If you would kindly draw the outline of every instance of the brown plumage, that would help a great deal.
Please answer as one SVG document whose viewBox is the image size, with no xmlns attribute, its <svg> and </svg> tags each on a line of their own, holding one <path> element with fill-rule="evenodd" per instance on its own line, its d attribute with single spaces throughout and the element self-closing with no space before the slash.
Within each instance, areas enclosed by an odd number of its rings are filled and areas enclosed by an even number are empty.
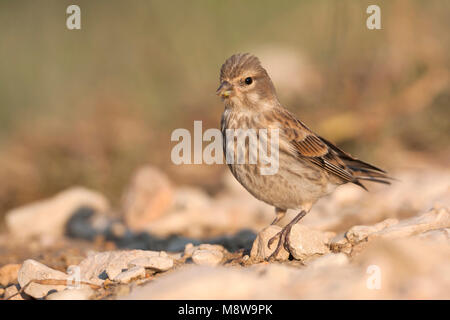
<svg viewBox="0 0 450 320">
<path fill-rule="evenodd" d="M 276 258 L 283 243 L 287 249 L 286 240 L 293 225 L 301 219 L 318 199 L 331 192 L 338 186 L 350 182 L 365 188 L 361 181 L 370 181 L 389 184 L 389 178 L 384 171 L 372 165 L 355 158 L 342 150 L 329 141 L 317 135 L 279 103 L 274 86 L 269 76 L 256 57 L 249 54 L 236 54 L 225 61 L 220 72 L 220 86 L 216 93 L 224 99 L 225 107 L 221 123 L 225 152 L 230 142 L 227 138 L 226 129 L 279 129 L 278 148 L 279 152 L 278 171 L 270 176 L 260 174 L 263 165 L 260 160 L 255 164 L 246 163 L 240 164 L 229 164 L 230 170 L 239 182 L 255 197 L 275 207 L 276 217 L 273 224 L 278 222 L 284 215 L 287 209 L 296 209 L 301 211 L 279 234 L 279 243 L 271 258 Z M 240 148 L 245 148 L 244 155 L 248 155 L 249 143 L 242 146 L 233 146 L 232 153 L 237 154 Z M 275 237 L 270 240 L 269 245 L 274 241 Z"/>
</svg>

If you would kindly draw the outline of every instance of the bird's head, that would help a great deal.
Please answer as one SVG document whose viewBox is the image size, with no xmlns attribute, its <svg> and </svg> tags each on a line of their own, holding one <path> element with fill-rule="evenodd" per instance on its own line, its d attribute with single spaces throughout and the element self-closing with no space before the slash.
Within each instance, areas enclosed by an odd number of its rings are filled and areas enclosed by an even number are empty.
<svg viewBox="0 0 450 320">
<path fill-rule="evenodd" d="M 220 85 L 216 93 L 224 100 L 234 106 L 245 108 L 260 108 L 265 105 L 269 105 L 274 103 L 278 103 L 274 86 L 266 70 L 262 67 L 258 58 L 250 54 L 236 54 L 227 59 L 220 69 Z"/>
</svg>

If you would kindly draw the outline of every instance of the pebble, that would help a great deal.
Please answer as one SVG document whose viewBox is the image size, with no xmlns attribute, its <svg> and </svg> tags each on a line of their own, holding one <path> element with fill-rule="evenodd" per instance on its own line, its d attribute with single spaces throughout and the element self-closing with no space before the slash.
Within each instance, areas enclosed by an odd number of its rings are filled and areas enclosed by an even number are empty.
<svg viewBox="0 0 450 320">
<path fill-rule="evenodd" d="M 169 180 L 165 173 L 156 167 L 146 166 L 139 168 L 132 178 L 131 182 L 127 188 L 124 195 L 122 204 L 125 220 L 127 224 L 132 230 L 139 231 L 144 230 L 149 223 L 163 215 L 171 206 L 173 199 L 173 189 Z"/>
<path fill-rule="evenodd" d="M 22 296 L 20 294 L 16 294 L 19 292 L 18 286 L 14 285 L 11 285 L 5 289 L 4 295 L 4 299 L 13 300 L 24 300 Z M 12 296 L 15 295 L 14 297 Z"/>
<path fill-rule="evenodd" d="M 200 265 L 215 266 L 219 264 L 222 260 L 224 256 L 222 252 L 218 250 L 196 249 L 192 255 L 192 259 L 194 263 Z"/>
<path fill-rule="evenodd" d="M 34 260 L 29 259 L 24 262 L 18 273 L 18 281 L 22 289 L 32 280 L 42 280 L 46 279 L 59 280 L 68 280 L 68 275 L 62 272 L 50 268 Z M 29 295 L 35 298 L 41 298 L 47 295 L 51 290 L 60 291 L 66 288 L 66 285 L 43 285 L 35 283 L 31 283 L 25 288 L 24 292 Z"/>
<path fill-rule="evenodd" d="M 131 261 L 140 258 L 159 257 L 160 252 L 156 251 L 142 250 L 117 250 L 115 251 L 108 251 L 99 253 L 95 252 L 88 254 L 88 257 L 79 264 L 81 277 L 82 280 L 90 282 L 94 284 L 101 285 L 106 278 L 113 279 L 119 275 L 122 271 L 127 270 Z"/>
<path fill-rule="evenodd" d="M 131 280 L 143 277 L 145 277 L 145 268 L 141 266 L 136 266 L 122 272 L 113 279 L 115 281 L 121 283 L 127 283 L 131 282 Z"/>
<path fill-rule="evenodd" d="M 334 233 L 324 232 L 316 230 L 311 229 L 305 226 L 300 224 L 295 224 L 292 228 L 288 238 L 290 252 L 294 258 L 300 260 L 304 260 L 309 257 L 319 254 L 321 255 L 330 252 L 328 244 L 333 236 L 335 235 Z"/>
<path fill-rule="evenodd" d="M 91 210 L 95 212 L 104 212 L 109 209 L 109 204 L 106 198 L 102 195 L 94 191 L 79 187 L 75 187 L 61 192 L 49 199 L 43 200 L 14 209 L 5 214 L 5 219 L 8 229 L 12 235 L 18 238 L 25 239 L 35 236 L 62 236 L 65 231 L 65 225 L 71 216 L 79 210 L 84 209 Z"/>
<path fill-rule="evenodd" d="M 274 252 L 276 248 L 278 243 L 278 238 L 273 242 L 271 248 L 268 248 L 268 242 L 273 236 L 279 232 L 282 228 L 276 225 L 270 225 L 258 233 L 256 239 L 254 240 L 250 255 L 250 257 L 258 261 L 265 260 Z M 276 260 L 286 261 L 289 257 L 289 252 L 282 246 L 277 256 L 276 255 Z"/>
<path fill-rule="evenodd" d="M 189 257 L 190 255 L 191 257 L 195 249 L 195 245 L 194 247 L 193 243 L 188 243 L 185 245 L 184 254 L 184 255 Z"/>
<path fill-rule="evenodd" d="M 350 262 L 346 254 L 342 253 L 328 253 L 309 262 L 307 266 L 313 268 L 334 267 L 338 267 L 346 265 Z"/>
<path fill-rule="evenodd" d="M 82 288 L 76 289 L 67 289 L 62 291 L 56 292 L 49 294 L 46 298 L 46 300 L 89 300 L 90 297 L 94 294 L 94 290 L 87 286 Z"/>
<path fill-rule="evenodd" d="M 135 259 L 129 262 L 129 266 L 135 266 L 142 267 L 154 270 L 160 272 L 166 271 L 172 268 L 173 266 L 173 259 L 169 257 L 167 255 L 165 256 L 146 257 Z"/>
<path fill-rule="evenodd" d="M 398 219 L 387 219 L 385 220 L 370 226 L 355 226 L 351 228 L 346 232 L 345 236 L 350 243 L 356 244 L 362 241 L 372 234 L 380 231 L 398 223 Z"/>
<path fill-rule="evenodd" d="M 418 216 L 403 220 L 398 223 L 383 229 L 371 235 L 371 236 L 376 237 L 380 237 L 389 239 L 405 237 L 422 233 L 427 231 L 450 227 L 450 210 L 445 207 L 440 208 L 434 208 L 423 214 Z"/>
<path fill-rule="evenodd" d="M 190 265 L 169 274 L 155 281 L 151 281 L 136 288 L 127 295 L 118 298 L 122 300 L 184 299 L 188 298 L 194 300 L 199 299 L 259 299 L 263 298 L 268 299 L 282 299 L 286 297 L 285 293 L 278 289 L 279 285 L 275 283 L 276 287 L 272 286 L 272 282 L 249 270 L 237 268 L 231 268 L 220 266 L 214 267 L 206 266 Z"/>
<path fill-rule="evenodd" d="M 0 269 L 0 285 L 4 287 L 5 287 L 16 282 L 17 280 L 18 272 L 21 266 L 20 264 L 9 264 L 2 266 Z"/>
<path fill-rule="evenodd" d="M 439 229 L 427 231 L 417 236 L 420 238 L 434 241 L 448 242 L 450 239 L 450 228 L 441 228 L 443 229 Z"/>
</svg>

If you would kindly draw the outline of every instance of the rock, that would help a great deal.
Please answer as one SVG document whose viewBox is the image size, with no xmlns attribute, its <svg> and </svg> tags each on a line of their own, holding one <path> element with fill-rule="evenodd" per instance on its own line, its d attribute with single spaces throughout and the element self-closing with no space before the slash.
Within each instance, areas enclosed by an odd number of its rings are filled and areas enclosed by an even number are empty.
<svg viewBox="0 0 450 320">
<path fill-rule="evenodd" d="M 137 266 L 154 270 L 160 272 L 166 271 L 172 268 L 173 266 L 173 259 L 167 256 L 155 256 L 153 257 L 147 257 L 135 259 L 129 262 L 129 266 Z"/>
<path fill-rule="evenodd" d="M 127 283 L 131 282 L 131 280 L 138 278 L 145 277 L 145 268 L 141 266 L 136 266 L 122 272 L 113 279 L 115 281 L 121 283 Z"/>
<path fill-rule="evenodd" d="M 131 292 L 131 287 L 133 286 L 129 286 L 121 285 L 116 289 L 115 294 L 118 296 L 116 297 L 127 295 Z"/>
<path fill-rule="evenodd" d="M 172 258 L 174 260 L 178 260 L 182 258 L 183 254 L 183 252 L 170 252 L 169 254 L 168 252 L 168 257 Z"/>
<path fill-rule="evenodd" d="M 193 260 L 195 264 L 201 265 L 214 266 L 218 265 L 222 260 L 224 256 L 222 252 L 218 250 L 198 249 L 193 252 L 192 259 Z"/>
<path fill-rule="evenodd" d="M 151 254 L 149 255 L 134 259 L 128 262 L 127 268 L 138 266 L 151 269 L 155 271 L 165 271 L 173 267 L 173 259 L 164 252 L 163 251 L 159 252 L 159 256 L 153 255 L 156 253 L 150 250 Z M 111 280 L 116 279 L 118 275 L 122 273 L 126 270 L 123 263 L 116 263 L 114 262 L 109 264 L 106 268 L 106 273 Z"/>
<path fill-rule="evenodd" d="M 369 279 L 376 275 L 377 270 L 381 277 L 379 281 L 380 290 L 368 290 L 357 292 L 348 292 L 347 296 L 355 296 L 360 294 L 360 299 L 369 298 L 370 291 L 379 299 L 399 299 L 403 300 L 416 299 L 450 299 L 450 278 L 445 275 L 450 274 L 450 252 L 448 243 L 428 241 L 415 237 L 398 239 L 390 239 L 380 238 L 374 239 L 367 245 L 365 250 L 355 257 L 352 262 L 366 273 L 364 285 L 370 284 Z"/>
<path fill-rule="evenodd" d="M 19 293 L 19 289 L 17 285 L 11 285 L 5 289 L 4 295 L 4 299 L 13 300 L 23 300 L 25 299 L 21 296 L 22 295 L 17 293 Z"/>
<path fill-rule="evenodd" d="M 278 243 L 278 238 L 273 242 L 271 248 L 268 248 L 268 241 L 282 229 L 281 227 L 274 225 L 270 225 L 264 229 L 259 232 L 254 242 L 251 250 L 250 257 L 257 261 L 261 261 L 266 259 L 274 252 L 276 248 Z M 276 259 L 281 261 L 289 259 L 289 252 L 282 246 L 276 258 Z"/>
<path fill-rule="evenodd" d="M 134 260 L 140 258 L 159 257 L 160 253 L 156 251 L 134 250 L 120 250 L 116 251 L 108 251 L 100 253 L 93 252 L 87 255 L 89 256 L 79 264 L 81 277 L 82 280 L 90 282 L 94 284 L 101 285 L 106 278 L 108 278 L 112 280 L 123 271 L 128 269 L 129 263 Z"/>
<path fill-rule="evenodd" d="M 425 232 L 431 230 L 450 227 L 450 213 L 448 208 L 444 207 L 440 208 L 434 208 L 426 213 L 412 218 L 403 220 L 400 222 L 382 230 L 372 234 L 371 237 L 381 237 L 390 239 L 397 238 L 405 237 Z"/>
<path fill-rule="evenodd" d="M 84 288 L 74 289 L 66 289 L 62 291 L 56 292 L 49 294 L 46 298 L 46 300 L 89 300 L 90 297 L 94 294 L 94 290 L 89 287 L 82 287 Z"/>
<path fill-rule="evenodd" d="M 120 274 L 127 269 L 122 268 L 122 266 L 121 265 L 112 263 L 112 264 L 106 266 L 105 270 L 104 271 L 109 279 L 112 280 L 114 279 Z M 101 275 L 102 274 L 98 275 L 101 276 Z"/>
<path fill-rule="evenodd" d="M 450 228 L 441 228 L 443 229 L 430 230 L 418 235 L 419 238 L 434 241 L 445 242 L 449 242 L 450 240 Z"/>
<path fill-rule="evenodd" d="M 297 267 L 290 266 L 286 264 L 278 263 L 263 263 L 259 264 L 256 264 L 249 267 L 248 270 L 256 274 L 266 282 L 269 286 L 273 286 L 273 284 L 279 285 L 283 288 L 289 288 L 292 282 L 302 271 Z"/>
<path fill-rule="evenodd" d="M 195 247 L 193 243 L 189 243 L 185 245 L 184 254 L 184 256 L 191 257 L 195 249 Z"/>
<path fill-rule="evenodd" d="M 440 208 L 434 208 L 426 213 L 421 215 L 400 221 L 400 222 L 396 219 L 387 219 L 381 222 L 371 226 L 355 226 L 351 228 L 346 232 L 345 237 L 352 246 L 364 242 L 370 241 L 376 238 L 385 238 L 387 239 L 402 238 L 420 234 L 429 231 L 448 228 L 450 227 L 450 214 L 448 209 L 444 207 Z"/>
<path fill-rule="evenodd" d="M 176 211 L 188 211 L 208 208 L 212 205 L 212 200 L 205 191 L 199 188 L 189 187 L 180 187 L 175 191 L 174 198 L 173 209 Z"/>
<path fill-rule="evenodd" d="M 65 230 L 65 225 L 69 218 L 75 213 L 80 210 L 88 210 L 102 212 L 108 210 L 109 206 L 108 202 L 105 197 L 98 193 L 81 187 L 74 187 L 59 193 L 50 199 L 44 200 L 11 210 L 6 214 L 5 218 L 8 229 L 14 237 L 25 239 L 34 236 L 47 235 L 60 236 L 64 234 Z"/>
<path fill-rule="evenodd" d="M 200 189 L 183 187 L 175 190 L 173 196 L 173 204 L 169 211 L 163 216 L 155 220 L 150 224 L 146 226 L 146 231 L 160 237 L 168 237 L 169 235 L 178 234 L 189 237 L 196 238 L 204 236 L 204 229 L 212 227 L 212 221 L 214 217 L 218 225 L 222 224 L 223 216 L 219 217 L 222 212 L 212 212 L 211 203 L 211 199 L 205 192 Z M 208 212 L 208 214 L 203 213 Z"/>
<path fill-rule="evenodd" d="M 446 207 L 450 207 L 450 190 L 447 185 L 450 178 L 450 170 L 437 169 L 397 171 L 389 173 L 402 183 L 394 182 L 389 186 L 374 184 L 367 184 L 371 192 L 366 192 L 354 185 L 350 184 L 343 185 L 338 188 L 330 195 L 321 199 L 314 205 L 309 214 L 302 219 L 302 224 L 319 230 L 347 230 L 356 225 L 369 225 L 387 218 L 408 218 L 427 211 L 436 204 Z"/>
<path fill-rule="evenodd" d="M 225 252 L 226 250 L 222 245 L 212 244 L 200 244 L 197 248 L 197 249 L 204 250 L 214 251 Z"/>
<path fill-rule="evenodd" d="M 122 238 L 126 236 L 128 230 L 126 226 L 122 223 L 118 222 L 114 222 L 110 227 L 110 231 L 112 235 L 116 238 Z"/>
<path fill-rule="evenodd" d="M 0 285 L 4 287 L 8 286 L 10 284 L 16 283 L 17 281 L 18 272 L 21 266 L 20 264 L 9 264 L 2 266 L 0 269 Z"/>
<path fill-rule="evenodd" d="M 351 228 L 346 232 L 345 236 L 350 243 L 356 244 L 366 239 L 370 235 L 374 233 L 378 232 L 390 226 L 394 225 L 398 223 L 398 219 L 388 219 L 371 226 L 355 226 Z"/>
<path fill-rule="evenodd" d="M 262 277 L 255 272 L 250 270 L 238 268 L 217 266 L 219 267 L 213 267 L 191 265 L 180 269 L 136 288 L 128 295 L 123 296 L 118 298 L 125 300 L 142 300 L 165 299 L 186 299 L 187 296 L 190 300 L 202 299 L 283 299 L 288 296 L 280 289 L 280 285 L 274 281 Z"/>
<path fill-rule="evenodd" d="M 336 254 L 332 253 L 328 253 L 318 258 L 313 260 L 307 264 L 308 267 L 313 268 L 334 267 L 338 267 L 347 265 L 349 262 L 349 260 L 346 254 L 342 253 L 338 253 Z"/>
<path fill-rule="evenodd" d="M 47 279 L 56 280 L 68 280 L 68 275 L 62 272 L 50 268 L 34 260 L 28 259 L 22 265 L 18 273 L 18 281 L 22 289 L 32 280 L 43 280 Z M 36 283 L 30 283 L 24 290 L 25 293 L 35 298 L 41 298 L 47 295 L 51 291 L 60 291 L 66 288 L 66 285 L 43 285 Z"/>
<path fill-rule="evenodd" d="M 132 229 L 138 231 L 144 230 L 149 223 L 163 215 L 170 207 L 173 199 L 173 190 L 167 176 L 158 169 L 150 166 L 145 166 L 137 171 L 133 177 L 130 184 L 125 192 L 122 204 L 125 220 L 128 226 Z"/>
<path fill-rule="evenodd" d="M 332 238 L 330 242 L 330 250 L 336 253 L 341 252 L 347 254 L 351 254 L 352 250 L 352 245 L 345 236 L 346 233 L 341 233 Z"/>
<path fill-rule="evenodd" d="M 324 232 L 316 230 L 311 229 L 305 226 L 300 224 L 295 224 L 292 228 L 288 238 L 289 242 L 289 247 L 290 251 L 294 258 L 300 260 L 304 260 L 310 257 L 318 254 L 321 255 L 330 252 L 329 245 L 333 236 L 335 235 L 334 233 Z"/>
</svg>

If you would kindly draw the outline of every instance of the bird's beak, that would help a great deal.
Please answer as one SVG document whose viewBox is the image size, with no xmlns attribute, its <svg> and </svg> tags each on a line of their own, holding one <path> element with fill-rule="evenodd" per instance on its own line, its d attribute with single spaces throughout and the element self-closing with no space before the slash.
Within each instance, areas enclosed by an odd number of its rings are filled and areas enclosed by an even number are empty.
<svg viewBox="0 0 450 320">
<path fill-rule="evenodd" d="M 223 98 L 227 98 L 231 95 L 233 88 L 231 84 L 227 81 L 223 81 L 220 85 L 216 92 L 217 95 Z"/>
</svg>

